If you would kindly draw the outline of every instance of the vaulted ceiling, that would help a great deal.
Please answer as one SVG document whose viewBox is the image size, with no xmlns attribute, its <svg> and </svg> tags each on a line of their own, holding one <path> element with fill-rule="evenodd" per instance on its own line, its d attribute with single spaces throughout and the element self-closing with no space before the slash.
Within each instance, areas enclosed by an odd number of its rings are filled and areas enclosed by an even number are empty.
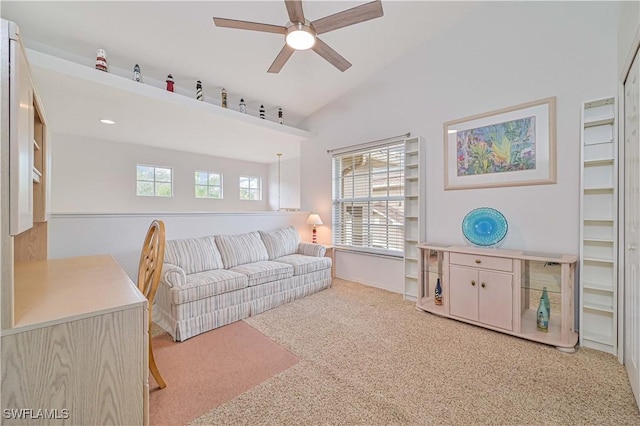
<svg viewBox="0 0 640 426">
<path fill-rule="evenodd" d="M 265 106 L 268 120 L 276 121 L 278 106 L 284 110 L 285 124 L 297 127 L 302 120 L 347 92 L 376 72 L 477 9 L 485 6 L 484 2 L 382 1 L 385 16 L 324 34 L 320 38 L 353 64 L 343 73 L 312 51 L 296 51 L 278 74 L 269 74 L 267 70 L 284 44 L 284 35 L 216 27 L 211 17 L 220 17 L 286 26 L 288 16 L 284 1 L 43 1 L 3 1 L 0 10 L 3 18 L 16 22 L 28 48 L 94 68 L 97 48 L 105 49 L 110 71 L 131 78 L 135 64 L 139 64 L 144 82 L 163 86 L 168 73 L 174 77 L 177 92 L 194 97 L 196 80 L 201 80 L 206 101 L 219 105 L 221 87 L 228 91 L 229 108 L 237 109 L 241 96 L 246 102 L 249 114 L 257 117 L 260 104 Z M 198 140 L 202 134 L 211 134 L 210 129 L 180 128 L 180 138 L 168 131 L 166 125 L 158 126 L 154 133 L 145 121 L 145 132 L 138 132 L 130 126 L 107 130 L 99 125 L 83 126 L 79 124 L 93 108 L 69 105 L 90 101 L 85 86 L 72 87 L 69 75 L 65 84 L 58 75 L 36 69 L 34 73 L 55 131 L 101 137 L 232 157 L 229 153 L 212 150 L 212 143 Z M 305 17 L 311 21 L 366 3 L 366 1 L 311 1 L 302 2 Z M 101 102 L 100 109 L 112 108 L 114 114 L 123 114 L 122 97 L 113 96 L 113 101 L 108 97 Z M 285 157 L 297 157 L 297 150 L 285 151 Z M 269 162 L 257 153 L 253 161 Z M 275 147 L 264 147 L 272 158 Z M 186 147 L 184 140 L 193 141 L 194 147 Z M 235 157 L 248 159 L 246 154 L 237 153 Z M 164 120 L 158 111 L 155 122 Z M 86 94 L 76 100 L 74 94 Z M 148 111 L 149 121 L 153 111 Z"/>
</svg>

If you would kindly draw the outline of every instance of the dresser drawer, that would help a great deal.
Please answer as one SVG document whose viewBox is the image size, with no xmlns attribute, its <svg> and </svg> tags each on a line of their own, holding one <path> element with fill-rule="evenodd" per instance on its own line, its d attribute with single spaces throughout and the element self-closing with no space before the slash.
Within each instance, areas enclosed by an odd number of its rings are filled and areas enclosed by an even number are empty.
<svg viewBox="0 0 640 426">
<path fill-rule="evenodd" d="M 513 260 L 509 258 L 492 257 L 490 256 L 456 253 L 452 252 L 450 255 L 450 263 L 465 266 L 495 270 L 510 272 L 513 270 Z"/>
</svg>

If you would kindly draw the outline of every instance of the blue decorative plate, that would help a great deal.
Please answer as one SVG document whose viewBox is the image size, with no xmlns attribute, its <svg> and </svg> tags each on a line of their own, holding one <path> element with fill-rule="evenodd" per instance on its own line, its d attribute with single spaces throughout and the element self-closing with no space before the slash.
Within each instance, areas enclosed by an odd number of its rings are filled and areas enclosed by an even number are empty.
<svg viewBox="0 0 640 426">
<path fill-rule="evenodd" d="M 505 236 L 508 229 L 508 225 L 505 217 L 498 211 L 491 208 L 484 207 L 482 208 L 474 209 L 465 216 L 462 222 L 462 230 L 465 237 L 472 243 L 479 246 L 489 246 L 494 245 L 501 241 Z"/>
</svg>

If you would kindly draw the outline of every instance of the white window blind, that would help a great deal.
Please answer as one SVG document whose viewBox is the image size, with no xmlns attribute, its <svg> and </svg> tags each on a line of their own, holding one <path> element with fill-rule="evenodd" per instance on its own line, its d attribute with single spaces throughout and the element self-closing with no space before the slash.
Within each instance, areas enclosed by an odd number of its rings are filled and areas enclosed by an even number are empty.
<svg viewBox="0 0 640 426">
<path fill-rule="evenodd" d="M 333 154 L 333 204 L 332 208 L 333 244 L 369 252 L 402 256 L 404 239 L 404 142 L 397 140 L 386 145 L 342 154 Z"/>
</svg>

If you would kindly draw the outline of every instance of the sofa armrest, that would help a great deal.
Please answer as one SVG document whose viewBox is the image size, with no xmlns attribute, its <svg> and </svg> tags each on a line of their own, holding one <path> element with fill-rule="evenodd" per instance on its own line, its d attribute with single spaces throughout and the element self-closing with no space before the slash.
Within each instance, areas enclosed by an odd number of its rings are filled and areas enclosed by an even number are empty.
<svg viewBox="0 0 640 426">
<path fill-rule="evenodd" d="M 164 263 L 162 273 L 162 281 L 166 282 L 170 287 L 180 287 L 186 285 L 186 277 L 185 273 L 183 269 L 175 265 L 167 263 Z"/>
<path fill-rule="evenodd" d="M 317 257 L 321 257 L 325 256 L 326 249 L 323 245 L 310 243 L 301 242 L 298 246 L 298 254 Z"/>
</svg>

